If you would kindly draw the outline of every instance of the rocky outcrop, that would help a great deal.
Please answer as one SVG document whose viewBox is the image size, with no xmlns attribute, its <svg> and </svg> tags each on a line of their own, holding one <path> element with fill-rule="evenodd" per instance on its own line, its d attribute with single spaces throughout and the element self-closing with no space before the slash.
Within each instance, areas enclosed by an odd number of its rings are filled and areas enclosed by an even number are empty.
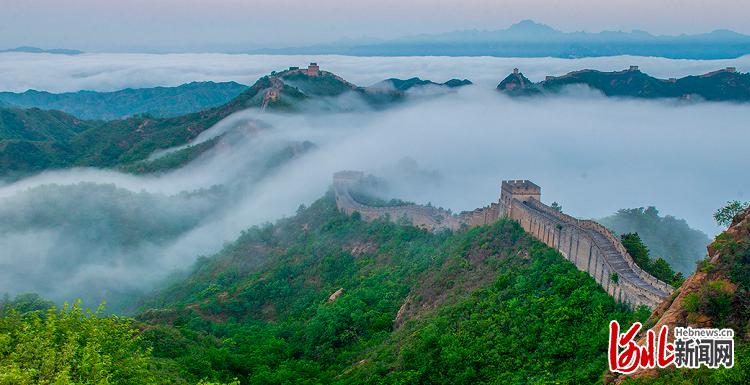
<svg viewBox="0 0 750 385">
<path fill-rule="evenodd" d="M 512 74 L 510 74 L 498 84 L 497 89 L 510 94 L 519 95 L 527 95 L 537 93 L 539 92 L 535 84 L 523 75 L 518 69 L 514 69 Z"/>
<path fill-rule="evenodd" d="M 747 310 L 750 299 L 747 283 L 737 282 L 746 272 L 750 263 L 750 207 L 735 217 L 730 227 L 715 240 L 708 248 L 708 258 L 675 292 L 675 294 L 657 306 L 646 324 L 653 325 L 650 329 L 657 333 L 665 324 L 671 332 L 676 327 L 688 327 L 699 328 L 716 327 L 718 322 L 735 330 L 735 341 L 741 341 L 750 339 L 749 331 L 750 317 Z M 717 314 L 711 314 L 701 305 L 718 292 L 730 297 L 730 306 L 727 313 L 722 315 L 723 319 L 716 319 Z M 661 374 L 659 369 L 646 369 L 627 376 L 622 375 L 609 380 L 618 383 L 629 377 L 657 377 Z M 644 344 L 645 329 L 641 332 L 639 344 Z M 674 342 L 674 336 L 669 332 L 668 337 L 669 342 Z"/>
</svg>

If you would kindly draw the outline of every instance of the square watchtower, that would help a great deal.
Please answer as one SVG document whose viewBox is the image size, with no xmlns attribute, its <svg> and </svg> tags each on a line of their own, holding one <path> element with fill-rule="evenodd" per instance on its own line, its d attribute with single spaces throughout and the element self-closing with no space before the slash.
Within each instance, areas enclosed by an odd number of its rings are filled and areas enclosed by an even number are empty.
<svg viewBox="0 0 750 385">
<path fill-rule="evenodd" d="M 528 180 L 504 180 L 501 184 L 501 191 L 500 202 L 501 210 L 500 215 L 512 217 L 512 203 L 515 198 L 522 202 L 533 199 L 539 201 L 541 196 L 541 187 Z"/>
</svg>

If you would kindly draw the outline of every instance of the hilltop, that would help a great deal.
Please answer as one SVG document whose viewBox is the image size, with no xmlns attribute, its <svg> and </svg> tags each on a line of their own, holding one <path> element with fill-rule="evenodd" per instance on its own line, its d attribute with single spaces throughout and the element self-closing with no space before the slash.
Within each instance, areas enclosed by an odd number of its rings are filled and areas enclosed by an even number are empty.
<svg viewBox="0 0 750 385">
<path fill-rule="evenodd" d="M 413 78 L 406 79 L 390 78 L 369 87 L 367 88 L 375 90 L 379 89 L 405 91 L 426 87 L 436 87 L 455 88 L 473 84 L 472 82 L 467 79 L 451 79 L 443 83 L 439 83 L 429 80 L 424 80 L 417 77 L 411 77 Z"/>
<path fill-rule="evenodd" d="M 535 83 L 529 82 L 520 71 L 515 71 L 497 86 L 498 90 L 513 96 L 523 96 L 560 93 L 572 86 L 585 86 L 598 91 L 607 96 L 645 98 L 649 99 L 664 98 L 678 98 L 688 100 L 726 101 L 745 102 L 750 101 L 750 73 L 742 73 L 731 67 L 696 76 L 689 76 L 681 78 L 659 79 L 642 72 L 637 66 L 631 66 L 628 70 L 605 72 L 589 69 L 571 72 L 561 76 L 548 76 L 542 81 Z"/>
<path fill-rule="evenodd" d="M 0 176 L 12 178 L 43 170 L 76 166 L 113 167 L 126 167 L 131 170 L 149 170 L 155 168 L 149 164 L 134 165 L 143 162 L 155 151 L 188 144 L 201 133 L 233 113 L 249 109 L 290 112 L 313 111 L 343 111 L 355 108 L 383 108 L 406 99 L 403 92 L 391 90 L 372 91 L 355 85 L 330 72 L 320 70 L 292 68 L 265 76 L 225 104 L 192 113 L 163 118 L 146 115 L 138 115 L 110 121 L 90 121 L 79 119 L 61 112 L 51 112 L 35 109 L 3 108 L 0 113 Z M 178 166 L 195 156 L 195 151 L 206 151 L 207 145 L 194 146 L 179 154 L 180 159 L 161 163 Z M 72 133 L 70 125 L 80 129 Z"/>
<path fill-rule="evenodd" d="M 22 93 L 0 92 L 0 106 L 23 108 L 37 108 L 47 110 L 60 110 L 81 119 L 92 120 L 113 120 L 140 114 L 147 114 L 154 117 L 170 117 L 198 111 L 224 104 L 246 90 L 247 86 L 234 82 L 215 83 L 211 82 L 193 82 L 174 87 L 163 87 L 128 89 L 110 92 L 82 91 L 55 94 L 43 91 L 29 90 Z"/>
<path fill-rule="evenodd" d="M 154 345 L 154 357 L 176 363 L 181 378 L 239 379 L 244 383 L 335 383 L 339 384 L 414 383 L 564 382 L 589 383 L 597 381 L 606 362 L 606 323 L 611 319 L 632 320 L 646 315 L 615 302 L 588 274 L 580 272 L 559 253 L 532 238 L 517 223 L 507 220 L 461 232 L 429 232 L 407 224 L 384 220 L 364 221 L 358 214 L 346 215 L 338 210 L 331 192 L 307 208 L 302 206 L 295 216 L 270 225 L 252 228 L 216 255 L 199 259 L 189 276 L 170 285 L 145 302 L 139 318 L 144 324 L 143 338 Z"/>
</svg>

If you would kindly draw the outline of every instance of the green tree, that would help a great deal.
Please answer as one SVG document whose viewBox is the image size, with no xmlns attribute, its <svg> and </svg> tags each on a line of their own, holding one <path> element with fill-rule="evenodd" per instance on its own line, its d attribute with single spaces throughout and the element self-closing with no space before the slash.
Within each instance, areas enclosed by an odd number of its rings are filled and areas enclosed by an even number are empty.
<svg viewBox="0 0 750 385">
<path fill-rule="evenodd" d="M 670 265 L 664 259 L 660 258 L 652 259 L 648 247 L 642 241 L 638 233 L 626 233 L 621 236 L 622 243 L 637 265 L 658 279 L 676 286 L 681 284 L 683 279 L 681 274 L 676 274 Z"/>
<path fill-rule="evenodd" d="M 156 382 L 148 369 L 150 353 L 141 343 L 132 321 L 117 317 L 101 317 L 103 307 L 94 312 L 80 308 L 80 301 L 71 306 L 65 305 L 59 311 L 53 308 L 42 314 L 37 311 L 23 314 L 11 309 L 0 320 L 0 384 L 148 384 Z"/>
<path fill-rule="evenodd" d="M 750 205 L 750 203 L 734 200 L 732 201 L 728 201 L 726 205 L 716 211 L 713 216 L 715 220 L 719 225 L 724 226 L 729 226 L 735 216 L 741 212 Z"/>
</svg>

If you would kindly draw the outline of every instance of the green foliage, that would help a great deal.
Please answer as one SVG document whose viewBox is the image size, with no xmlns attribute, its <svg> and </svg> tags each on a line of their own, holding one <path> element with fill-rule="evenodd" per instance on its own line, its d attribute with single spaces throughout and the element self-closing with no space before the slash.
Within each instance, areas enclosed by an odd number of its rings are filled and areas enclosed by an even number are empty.
<svg viewBox="0 0 750 385">
<path fill-rule="evenodd" d="M 607 325 L 610 319 L 631 320 L 635 315 L 607 295 L 587 274 L 580 272 L 556 252 L 527 236 L 516 222 L 504 221 L 458 233 L 432 233 L 385 221 L 363 222 L 359 216 L 339 213 L 331 194 L 307 207 L 301 207 L 295 217 L 249 230 L 215 257 L 200 259 L 190 276 L 148 301 L 140 318 L 152 325 L 143 335 L 153 346 L 156 359 L 177 363 L 179 377 L 195 381 L 201 379 L 228 381 L 236 377 L 243 383 L 285 384 L 350 383 L 500 383 L 558 381 L 562 383 L 591 382 L 597 380 L 606 364 Z M 399 327 L 395 316 L 403 307 L 405 324 Z M 327 298 L 341 288 L 344 292 L 333 302 Z M 642 321 L 648 313 L 637 313 Z"/>
<path fill-rule="evenodd" d="M 56 94 L 40 91 L 30 90 L 23 93 L 0 92 L 0 104 L 4 103 L 20 108 L 36 108 L 63 111 L 80 119 L 101 120 L 117 119 L 140 114 L 148 114 L 158 117 L 174 116 L 194 112 L 224 104 L 249 87 L 233 82 L 216 83 L 212 82 L 193 82 L 175 87 L 160 87 L 136 89 L 127 89 L 111 92 L 84 91 Z"/>
<path fill-rule="evenodd" d="M 622 243 L 637 265 L 658 279 L 671 284 L 675 287 L 679 287 L 684 279 L 681 273 L 675 273 L 667 262 L 661 258 L 652 259 L 648 248 L 642 241 L 638 233 L 628 233 L 621 236 Z"/>
<path fill-rule="evenodd" d="M 730 201 L 724 206 L 716 211 L 713 215 L 714 218 L 717 223 L 722 226 L 729 226 L 735 216 L 741 212 L 750 205 L 750 203 L 746 202 L 742 202 L 735 200 L 734 201 Z"/>
<path fill-rule="evenodd" d="M 686 311 L 690 313 L 696 313 L 699 309 L 701 303 L 701 299 L 698 293 L 692 292 L 694 293 L 687 293 L 683 299 L 683 305 Z"/>
<path fill-rule="evenodd" d="M 607 296 L 593 280 L 562 259 L 557 252 L 538 245 L 530 250 L 531 261 L 520 266 L 510 260 L 500 264 L 500 273 L 489 287 L 477 290 L 454 305 L 445 306 L 421 319 L 417 319 L 392 335 L 388 342 L 338 382 L 351 384 L 368 383 L 372 384 L 417 383 L 423 384 L 546 383 L 593 383 L 599 379 L 606 365 L 607 323 L 612 319 L 632 321 L 633 314 Z"/>
<path fill-rule="evenodd" d="M 260 106 L 261 98 L 258 94 L 260 90 L 270 85 L 262 79 L 226 104 L 201 111 L 168 118 L 159 118 L 147 115 L 135 115 L 128 118 L 104 122 L 94 121 L 83 121 L 58 111 L 45 111 L 37 109 L 0 109 L 0 176 L 19 177 L 40 170 L 78 166 L 112 167 L 126 165 L 145 160 L 155 151 L 186 144 L 201 133 L 232 113 L 247 108 Z"/>
<path fill-rule="evenodd" d="M 734 367 L 729 369 L 722 367 L 715 369 L 710 369 L 703 367 L 696 369 L 674 369 L 660 370 L 658 378 L 651 378 L 645 376 L 636 379 L 629 378 L 622 382 L 622 385 L 672 385 L 705 384 L 742 385 L 750 383 L 750 344 L 744 343 L 738 343 L 735 347 L 735 360 Z"/>
<path fill-rule="evenodd" d="M 597 220 L 618 234 L 638 233 L 649 250 L 652 256 L 663 258 L 674 269 L 686 275 L 692 274 L 695 270 L 695 263 L 703 258 L 706 254 L 706 247 L 710 242 L 709 237 L 701 231 L 693 229 L 683 220 L 669 215 L 661 216 L 656 208 L 652 207 L 645 208 L 622 209 L 613 215 Z"/>
<path fill-rule="evenodd" d="M 47 111 L 36 109 L 0 108 L 0 140 L 23 140 L 39 142 L 44 141 L 65 141 L 88 129 L 97 127 L 100 123 L 84 121 L 58 111 Z"/>
<path fill-rule="evenodd" d="M 553 209 L 557 210 L 557 211 L 562 213 L 563 211 L 563 209 L 561 205 L 557 202 L 551 202 L 553 203 L 549 206 Z"/>
<path fill-rule="evenodd" d="M 83 310 L 77 302 L 70 307 L 66 305 L 60 310 L 51 309 L 42 315 L 37 312 L 22 314 L 11 310 L 0 318 L 0 384 L 143 384 L 156 383 L 148 369 L 149 351 L 143 348 L 131 321 L 115 317 L 100 317 L 100 311 Z"/>
<path fill-rule="evenodd" d="M 681 98 L 685 95 L 694 95 L 706 100 L 721 101 L 734 101 L 738 102 L 750 100 L 750 74 L 735 72 L 719 72 L 708 76 L 704 75 L 683 77 L 672 82 L 656 78 L 639 71 L 623 71 L 605 72 L 594 70 L 583 70 L 570 73 L 565 76 L 560 76 L 535 84 L 528 82 L 534 90 L 538 89 L 552 93 L 564 91 L 568 87 L 572 85 L 585 85 L 608 96 L 615 96 L 639 98 Z"/>
<path fill-rule="evenodd" d="M 55 306 L 53 302 L 45 299 L 35 293 L 25 293 L 23 294 L 19 294 L 11 301 L 7 294 L 6 294 L 2 302 L 0 302 L 0 317 L 12 311 L 22 314 L 37 311 L 45 311 Z"/>
<path fill-rule="evenodd" d="M 221 139 L 221 135 L 193 146 L 189 146 L 153 160 L 144 160 L 118 167 L 123 171 L 135 174 L 144 174 L 162 172 L 177 169 L 186 165 L 215 146 L 217 142 Z"/>
</svg>

